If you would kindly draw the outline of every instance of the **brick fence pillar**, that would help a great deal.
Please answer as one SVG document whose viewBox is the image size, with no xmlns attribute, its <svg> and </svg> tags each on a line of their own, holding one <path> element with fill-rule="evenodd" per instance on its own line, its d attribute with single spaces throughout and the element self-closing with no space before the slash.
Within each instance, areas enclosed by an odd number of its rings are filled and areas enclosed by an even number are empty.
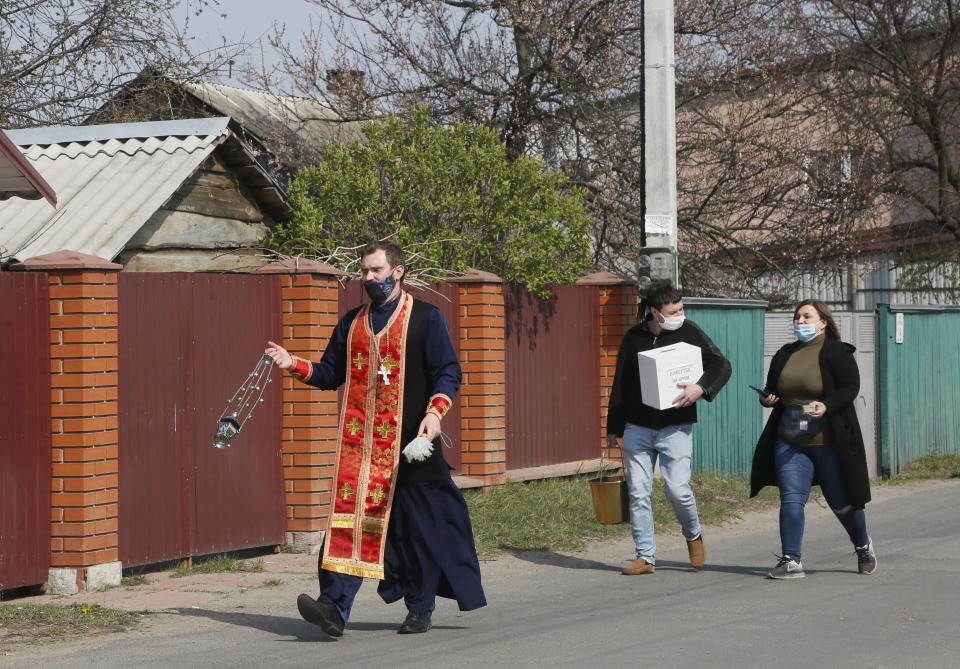
<svg viewBox="0 0 960 669">
<path fill-rule="evenodd" d="M 51 552 L 48 591 L 54 594 L 68 594 L 120 584 L 123 569 L 118 556 L 118 274 L 121 266 L 96 257 L 71 251 L 62 251 L 25 260 L 14 269 L 49 273 L 52 419 Z"/>
<path fill-rule="evenodd" d="M 460 302 L 460 355 L 464 378 L 459 392 L 461 412 L 461 468 L 465 478 L 479 480 L 485 490 L 506 482 L 505 370 L 505 326 L 503 284 L 500 278 L 491 273 L 472 270 L 465 275 L 453 281 L 460 284 L 459 296 Z"/>
<path fill-rule="evenodd" d="M 636 324 L 637 309 L 639 293 L 636 282 L 607 272 L 600 272 L 580 279 L 578 285 L 595 285 L 598 291 L 600 339 L 600 349 L 598 353 L 600 361 L 601 423 L 601 444 L 605 444 L 607 410 L 615 372 L 617 355 L 623 336 L 629 328 Z M 602 446 L 604 457 L 622 463 L 622 455 L 619 448 L 611 449 Z"/>
<path fill-rule="evenodd" d="M 307 386 L 284 373 L 282 389 L 283 406 L 282 427 L 282 456 L 287 524 L 286 543 L 298 551 L 317 552 L 322 544 L 332 498 L 334 459 L 337 444 L 338 400 L 336 391 L 321 391 Z M 345 273 L 327 264 L 315 261 L 291 259 L 269 264 L 253 272 L 282 274 L 282 345 L 293 354 L 310 361 L 319 361 L 338 320 L 339 278 Z"/>
</svg>

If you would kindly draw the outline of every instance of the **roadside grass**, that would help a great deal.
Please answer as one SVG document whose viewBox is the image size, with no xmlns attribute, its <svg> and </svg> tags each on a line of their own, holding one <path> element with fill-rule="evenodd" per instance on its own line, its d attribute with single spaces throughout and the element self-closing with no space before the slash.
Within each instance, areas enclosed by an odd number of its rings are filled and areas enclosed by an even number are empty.
<svg viewBox="0 0 960 669">
<path fill-rule="evenodd" d="M 886 484 L 900 484 L 922 479 L 935 479 L 960 478 L 960 454 L 949 454 L 945 455 L 928 455 L 922 456 L 908 463 L 900 474 L 882 482 Z"/>
<path fill-rule="evenodd" d="M 698 505 L 699 518 L 703 526 L 712 526 L 739 519 L 747 512 L 764 510 L 779 505 L 779 494 L 777 489 L 769 486 L 762 489 L 754 499 L 749 498 L 750 483 L 748 478 L 701 473 L 692 477 L 691 483 Z M 659 507 L 660 515 L 655 514 L 655 523 L 665 521 L 677 525 L 672 507 L 664 494 L 662 481 L 658 481 L 654 489 L 655 501 L 655 509 Z"/>
<path fill-rule="evenodd" d="M 519 483 L 509 483 L 486 494 L 480 491 L 465 490 L 478 553 L 482 559 L 490 559 L 504 551 L 575 551 L 584 549 L 588 542 L 630 535 L 630 523 L 601 524 L 596 521 L 590 487 L 586 475 L 562 479 L 538 480 Z M 702 525 L 716 524 L 739 517 L 745 512 L 767 508 L 777 503 L 777 491 L 768 487 L 755 499 L 749 500 L 749 482 L 746 478 L 701 474 L 693 477 L 691 484 L 698 502 Z M 662 480 L 655 480 L 652 496 L 654 521 L 658 528 L 671 528 L 675 524 L 673 510 L 664 493 Z"/>
<path fill-rule="evenodd" d="M 69 605 L 0 603 L 0 653 L 18 643 L 40 643 L 101 633 L 124 631 L 139 624 L 143 614 L 108 608 L 93 604 L 74 603 Z M 218 555 L 205 558 L 192 565 L 177 568 L 170 574 L 170 578 L 180 578 L 194 574 L 222 572 L 263 572 L 263 559 L 245 560 L 229 555 Z M 132 587 L 149 583 L 149 579 L 143 574 L 122 577 L 121 587 Z M 269 579 L 259 587 L 275 587 L 281 583 L 279 579 Z"/>
<path fill-rule="evenodd" d="M 509 483 L 486 494 L 480 491 L 468 490 L 464 492 L 470 511 L 476 545 L 480 559 L 492 559 L 502 552 L 531 550 L 550 551 L 575 551 L 584 549 L 588 542 L 630 535 L 630 522 L 608 525 L 596 523 L 590 486 L 585 475 L 563 479 L 540 480 L 518 483 Z M 726 477 L 715 474 L 701 473 L 694 476 L 691 482 L 698 504 L 701 523 L 706 527 L 741 518 L 744 513 L 772 508 L 780 504 L 776 487 L 767 486 L 753 499 L 749 498 L 749 480 L 745 477 Z M 871 482 L 880 485 L 902 484 L 924 479 L 960 478 L 960 454 L 922 456 L 905 466 L 903 472 L 888 480 Z M 664 495 L 662 479 L 656 479 L 652 495 L 654 521 L 658 531 L 679 532 L 672 507 Z M 811 501 L 820 496 L 819 488 L 813 488 Z"/>
<path fill-rule="evenodd" d="M 52 604 L 0 604 L 0 651 L 4 650 L 9 643 L 24 642 L 35 643 L 108 632 L 121 631 L 139 624 L 141 617 L 140 613 L 131 612 L 102 607 L 95 604 L 75 603 L 67 606 Z"/>
<path fill-rule="evenodd" d="M 505 550 L 578 550 L 583 548 L 587 540 L 621 536 L 624 532 L 623 526 L 598 524 L 595 520 L 590 489 L 585 477 L 563 479 L 535 480 L 521 483 L 510 482 L 486 494 L 481 491 L 467 490 L 465 494 L 470 513 L 476 547 L 481 559 L 488 559 Z"/>
<path fill-rule="evenodd" d="M 209 556 L 190 565 L 178 567 L 170 574 L 170 578 L 181 578 L 196 574 L 231 572 L 263 572 L 263 560 L 259 559 L 252 561 L 240 559 L 228 554 Z"/>
</svg>

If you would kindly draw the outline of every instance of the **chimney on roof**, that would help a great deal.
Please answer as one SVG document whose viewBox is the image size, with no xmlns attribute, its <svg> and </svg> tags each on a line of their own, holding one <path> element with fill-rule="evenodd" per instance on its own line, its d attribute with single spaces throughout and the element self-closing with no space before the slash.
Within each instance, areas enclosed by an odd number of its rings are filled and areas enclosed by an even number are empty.
<svg viewBox="0 0 960 669">
<path fill-rule="evenodd" d="M 327 92 L 332 94 L 350 98 L 363 98 L 363 88 L 365 76 L 365 72 L 361 70 L 341 69 L 327 69 Z"/>
<path fill-rule="evenodd" d="M 327 69 L 327 93 L 338 98 L 329 102 L 346 118 L 357 119 L 366 114 L 368 110 L 369 99 L 364 89 L 365 72 L 361 70 L 341 69 Z"/>
</svg>

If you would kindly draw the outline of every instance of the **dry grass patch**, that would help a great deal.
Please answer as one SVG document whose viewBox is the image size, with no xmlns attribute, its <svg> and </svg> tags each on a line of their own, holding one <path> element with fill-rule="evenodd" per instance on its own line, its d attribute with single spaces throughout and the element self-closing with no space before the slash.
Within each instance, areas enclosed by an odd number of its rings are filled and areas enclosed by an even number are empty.
<svg viewBox="0 0 960 669">
<path fill-rule="evenodd" d="M 16 643 L 35 643 L 103 633 L 124 631 L 139 624 L 142 614 L 80 603 L 65 606 L 53 604 L 24 604 L 9 603 L 0 605 L 0 651 Z"/>
</svg>

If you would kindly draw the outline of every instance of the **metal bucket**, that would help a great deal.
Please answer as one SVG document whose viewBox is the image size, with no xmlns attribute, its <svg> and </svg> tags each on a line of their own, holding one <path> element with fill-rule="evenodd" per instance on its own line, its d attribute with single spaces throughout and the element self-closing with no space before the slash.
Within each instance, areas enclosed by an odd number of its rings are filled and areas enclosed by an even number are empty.
<svg viewBox="0 0 960 669">
<path fill-rule="evenodd" d="M 620 473 L 618 474 L 608 474 L 588 480 L 591 488 L 597 522 L 603 524 L 615 524 L 629 521 L 629 503 L 625 475 Z"/>
</svg>

